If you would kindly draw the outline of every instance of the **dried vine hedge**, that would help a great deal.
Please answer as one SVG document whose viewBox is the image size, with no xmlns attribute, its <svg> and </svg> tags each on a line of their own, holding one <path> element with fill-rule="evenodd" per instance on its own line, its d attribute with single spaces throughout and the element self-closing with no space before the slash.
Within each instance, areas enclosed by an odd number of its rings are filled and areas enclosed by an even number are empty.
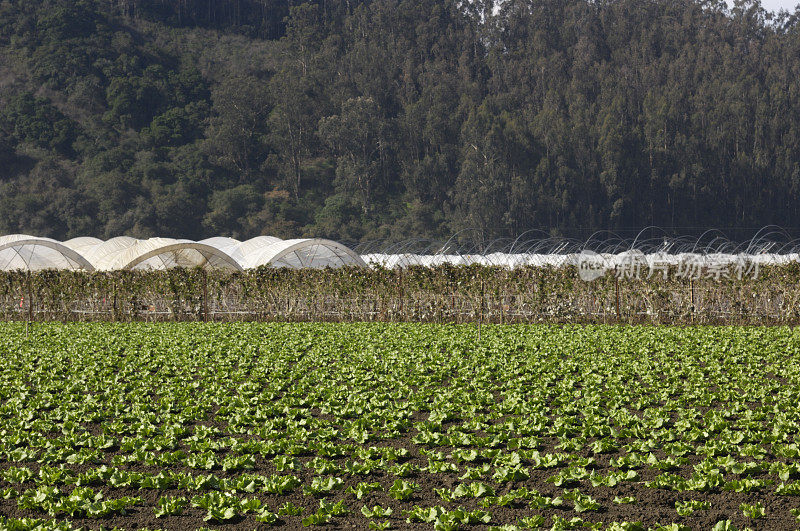
<svg viewBox="0 0 800 531">
<path fill-rule="evenodd" d="M 639 322 L 685 324 L 794 324 L 800 321 L 800 264 L 761 267 L 757 278 L 685 280 L 671 271 L 665 280 L 660 274 L 649 278 L 616 278 L 612 273 L 588 283 L 579 279 L 576 268 L 529 267 L 514 269 L 478 266 L 414 267 L 402 270 L 348 268 L 321 270 L 302 270 L 262 268 L 241 273 L 208 272 L 200 269 L 176 269 L 150 272 L 130 271 L 95 273 L 65 271 L 21 272 L 0 272 L 0 320 L 267 320 L 471 322 L 492 323 L 539 322 Z"/>
</svg>

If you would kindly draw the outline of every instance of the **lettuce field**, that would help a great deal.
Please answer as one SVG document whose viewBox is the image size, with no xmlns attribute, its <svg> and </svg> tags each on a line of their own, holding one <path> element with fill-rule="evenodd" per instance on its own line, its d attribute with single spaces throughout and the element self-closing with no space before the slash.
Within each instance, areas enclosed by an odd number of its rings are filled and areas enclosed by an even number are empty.
<svg viewBox="0 0 800 531">
<path fill-rule="evenodd" d="M 789 328 L 568 326 L 483 326 L 407 324 L 200 324 L 44 324 L 0 323 L 0 523 L 1 529 L 198 529 L 282 528 L 486 530 L 539 529 L 798 529 L 800 525 L 800 332 Z"/>
</svg>

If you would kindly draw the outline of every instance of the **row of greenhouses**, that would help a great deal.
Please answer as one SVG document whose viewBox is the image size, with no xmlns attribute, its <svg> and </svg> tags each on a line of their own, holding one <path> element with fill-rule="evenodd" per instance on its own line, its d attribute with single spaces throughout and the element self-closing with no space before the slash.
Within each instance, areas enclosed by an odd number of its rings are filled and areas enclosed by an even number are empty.
<svg viewBox="0 0 800 531">
<path fill-rule="evenodd" d="M 481 265 L 511 269 L 519 267 L 562 267 L 571 266 L 617 272 L 629 269 L 655 271 L 671 266 L 693 269 L 800 263 L 800 240 L 781 242 L 771 238 L 759 238 L 738 245 L 718 237 L 708 243 L 677 238 L 659 240 L 584 242 L 550 238 L 502 246 L 494 245 L 456 249 L 450 244 L 427 244 L 418 240 L 400 244 L 361 244 L 354 249 L 331 240 L 313 238 L 285 240 L 269 236 L 260 236 L 244 241 L 226 237 L 215 237 L 199 241 L 164 238 L 138 239 L 126 236 L 116 237 L 105 241 L 90 237 L 81 237 L 62 242 L 46 238 L 18 234 L 0 237 L 0 271 L 18 270 L 71 269 L 102 271 L 141 269 L 158 270 L 176 267 L 218 269 L 239 271 L 263 266 L 297 268 L 334 268 L 346 266 L 394 268 Z"/>
<path fill-rule="evenodd" d="M 244 241 L 223 237 L 215 237 L 200 241 L 165 238 L 138 239 L 126 236 L 116 237 L 105 241 L 90 237 L 81 237 L 62 242 L 53 239 L 17 234 L 0 237 L 0 270 L 19 270 L 34 271 L 50 269 L 62 270 L 67 269 L 102 271 L 143 269 L 157 270 L 178 267 L 214 269 L 237 271 L 264 266 L 300 268 L 318 268 L 366 265 L 361 257 L 345 246 L 334 241 L 321 239 L 281 239 L 269 236 L 260 236 Z"/>
</svg>

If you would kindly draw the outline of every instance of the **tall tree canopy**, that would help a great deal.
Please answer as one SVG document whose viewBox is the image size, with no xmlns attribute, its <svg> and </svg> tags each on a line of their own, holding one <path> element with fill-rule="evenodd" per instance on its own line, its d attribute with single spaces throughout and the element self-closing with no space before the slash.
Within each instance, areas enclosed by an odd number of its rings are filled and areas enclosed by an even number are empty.
<svg viewBox="0 0 800 531">
<path fill-rule="evenodd" d="M 197 238 L 220 234 L 245 238 L 261 234 L 326 237 L 353 240 L 441 237 L 473 227 L 490 236 L 514 236 L 532 228 L 566 235 L 577 228 L 614 230 L 655 225 L 680 231 L 690 227 L 800 226 L 800 11 L 768 14 L 757 0 L 737 0 L 730 10 L 722 0 L 313 0 L 0 0 L 0 232 L 29 232 L 59 238 L 87 235 L 177 236 Z"/>
</svg>

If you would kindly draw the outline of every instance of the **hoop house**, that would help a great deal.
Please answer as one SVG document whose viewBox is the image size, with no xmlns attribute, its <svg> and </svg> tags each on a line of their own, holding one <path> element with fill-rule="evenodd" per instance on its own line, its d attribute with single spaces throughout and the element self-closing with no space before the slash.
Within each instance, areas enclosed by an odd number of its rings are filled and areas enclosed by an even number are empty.
<svg viewBox="0 0 800 531">
<path fill-rule="evenodd" d="M 140 269 L 160 270 L 178 267 L 191 268 L 198 267 L 212 269 L 224 269 L 234 271 L 241 271 L 241 266 L 227 254 L 212 246 L 188 240 L 180 240 L 164 238 L 153 238 L 146 240 L 136 240 L 129 245 L 120 246 L 116 251 L 105 253 L 94 265 L 99 270 L 111 270 Z"/>
<path fill-rule="evenodd" d="M 15 270 L 36 271 L 50 269 L 94 270 L 93 265 L 80 254 L 62 243 L 51 239 L 18 234 L 0 237 L 0 270 Z"/>
<path fill-rule="evenodd" d="M 244 268 L 254 268 L 265 265 L 276 267 L 303 268 L 312 268 L 321 269 L 327 267 L 335 268 L 346 266 L 366 267 L 364 260 L 354 252 L 345 246 L 331 240 L 317 239 L 301 239 L 279 240 L 274 238 L 260 240 L 261 245 L 257 245 L 251 239 L 240 247 L 243 252 L 242 264 Z"/>
<path fill-rule="evenodd" d="M 106 271 L 132 269 L 162 270 L 177 267 L 219 269 L 235 271 L 267 265 L 276 267 L 311 268 L 339 267 L 349 265 L 367 267 L 360 256 L 345 246 L 331 240 L 317 239 L 298 239 L 284 240 L 270 236 L 259 236 L 243 242 L 229 237 L 214 237 L 197 242 L 185 239 L 155 238 L 141 240 L 127 236 L 116 237 L 105 241 L 91 237 L 77 237 L 65 242 L 25 235 L 0 236 L 0 269 L 38 270 L 43 269 L 80 269 Z"/>
</svg>

